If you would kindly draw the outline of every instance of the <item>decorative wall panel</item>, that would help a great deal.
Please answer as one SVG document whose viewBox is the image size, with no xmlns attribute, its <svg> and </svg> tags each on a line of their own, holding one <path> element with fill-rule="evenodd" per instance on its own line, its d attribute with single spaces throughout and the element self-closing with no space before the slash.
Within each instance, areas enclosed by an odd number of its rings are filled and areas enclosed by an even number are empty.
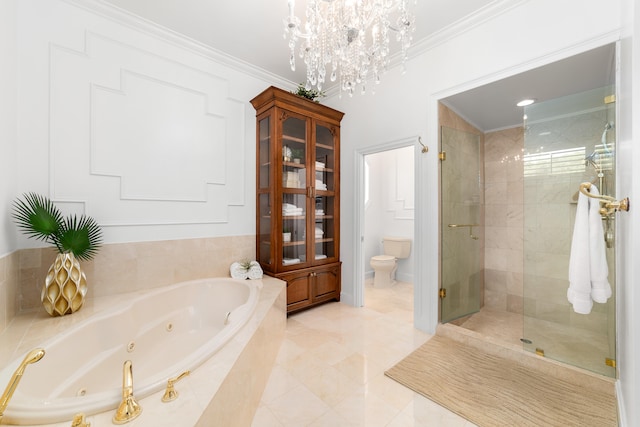
<svg viewBox="0 0 640 427">
<path fill-rule="evenodd" d="M 229 82 L 223 78 L 93 32 L 85 32 L 84 50 L 80 51 L 54 44 L 50 48 L 50 183 L 53 200 L 84 202 L 88 210 L 104 225 L 183 224 L 223 223 L 228 221 L 228 205 L 244 205 L 245 187 L 245 104 L 228 96 Z"/>
</svg>

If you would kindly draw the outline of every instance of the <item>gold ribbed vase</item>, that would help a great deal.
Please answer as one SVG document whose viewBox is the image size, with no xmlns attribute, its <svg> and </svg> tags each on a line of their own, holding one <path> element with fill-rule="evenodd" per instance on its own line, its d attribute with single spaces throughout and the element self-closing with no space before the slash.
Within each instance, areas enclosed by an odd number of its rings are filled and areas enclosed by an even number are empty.
<svg viewBox="0 0 640 427">
<path fill-rule="evenodd" d="M 45 309 L 50 316 L 62 316 L 73 313 L 81 308 L 83 304 L 87 290 L 86 277 L 73 253 L 62 253 L 57 255 L 56 259 L 49 269 L 46 277 L 44 286 L 41 293 L 41 300 Z"/>
</svg>

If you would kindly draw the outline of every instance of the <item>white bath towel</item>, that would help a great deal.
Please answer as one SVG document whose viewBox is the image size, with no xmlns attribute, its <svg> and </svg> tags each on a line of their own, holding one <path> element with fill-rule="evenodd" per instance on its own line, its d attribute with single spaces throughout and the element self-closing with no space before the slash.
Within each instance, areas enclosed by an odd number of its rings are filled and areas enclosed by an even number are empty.
<svg viewBox="0 0 640 427">
<path fill-rule="evenodd" d="M 572 305 L 576 313 L 589 314 L 592 308 L 593 302 L 605 302 L 611 294 L 611 289 L 607 279 L 608 273 L 605 254 L 603 230 L 599 210 L 600 204 L 598 199 L 590 198 L 580 192 L 578 200 L 569 265 L 569 287 L 567 293 L 567 298 Z M 593 184 L 590 191 L 595 195 L 599 194 L 597 189 Z"/>
<path fill-rule="evenodd" d="M 598 303 L 606 303 L 612 292 L 611 287 L 608 281 L 608 269 L 604 238 L 604 232 L 602 224 L 602 217 L 599 211 L 601 206 L 598 199 L 590 199 L 589 218 L 589 226 L 590 260 L 591 296 L 592 300 Z M 592 184 L 590 194 L 599 195 L 598 188 Z"/>
</svg>

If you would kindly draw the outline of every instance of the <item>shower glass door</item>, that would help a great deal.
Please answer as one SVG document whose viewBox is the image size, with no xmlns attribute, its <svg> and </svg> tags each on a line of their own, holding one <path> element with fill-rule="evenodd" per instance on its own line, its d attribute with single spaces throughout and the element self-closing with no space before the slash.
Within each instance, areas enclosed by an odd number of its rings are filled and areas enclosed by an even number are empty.
<svg viewBox="0 0 640 427">
<path fill-rule="evenodd" d="M 482 282 L 481 241 L 480 237 L 482 233 L 481 221 L 480 160 L 480 136 L 442 126 L 441 131 L 441 150 L 444 154 L 441 163 L 441 322 L 445 323 L 479 311 L 480 307 L 480 291 Z"/>
<path fill-rule="evenodd" d="M 608 266 L 608 280 L 613 292 L 607 303 L 595 303 L 588 314 L 577 314 L 567 298 L 569 264 L 580 183 L 589 182 L 598 187 L 600 193 L 615 196 L 615 117 L 614 86 L 609 86 L 535 104 L 525 108 L 524 153 L 524 200 L 525 206 L 524 227 L 524 345 L 526 349 L 556 360 L 615 378 L 615 255 L 614 251 L 615 231 L 615 214 L 602 217 L 604 250 Z M 583 266 L 589 270 L 589 255 Z"/>
</svg>

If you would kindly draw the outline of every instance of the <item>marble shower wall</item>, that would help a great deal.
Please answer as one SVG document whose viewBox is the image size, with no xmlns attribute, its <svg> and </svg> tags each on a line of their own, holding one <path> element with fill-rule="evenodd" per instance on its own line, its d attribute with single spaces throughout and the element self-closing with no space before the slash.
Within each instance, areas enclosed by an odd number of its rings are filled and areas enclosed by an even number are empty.
<svg viewBox="0 0 640 427">
<path fill-rule="evenodd" d="M 485 196 L 485 288 L 484 305 L 490 309 L 518 313 L 523 313 L 523 254 L 524 200 L 523 159 L 524 137 L 522 126 L 485 134 L 484 152 Z"/>
</svg>

